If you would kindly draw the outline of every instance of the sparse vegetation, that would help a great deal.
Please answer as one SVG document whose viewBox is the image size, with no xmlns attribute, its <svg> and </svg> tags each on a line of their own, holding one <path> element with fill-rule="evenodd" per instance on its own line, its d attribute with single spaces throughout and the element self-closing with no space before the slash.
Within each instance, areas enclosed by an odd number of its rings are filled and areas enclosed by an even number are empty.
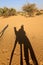
<svg viewBox="0 0 43 65">
<path fill-rule="evenodd" d="M 6 7 L 4 7 L 3 10 L 3 15 L 4 17 L 8 17 L 10 14 L 10 12 L 8 8 Z"/>
<path fill-rule="evenodd" d="M 22 11 L 16 11 L 16 9 L 12 8 L 6 8 L 8 7 L 0 8 L 0 18 L 1 16 L 6 17 L 13 16 L 18 14 L 24 16 L 31 16 L 29 17 L 36 15 L 42 15 L 43 14 L 43 10 L 38 10 L 38 7 L 37 9 L 36 4 L 32 4 L 26 3 L 28 4 L 24 5 L 23 4 Z"/>
<path fill-rule="evenodd" d="M 34 15 L 37 10 L 37 8 L 35 4 L 28 4 L 26 5 L 25 5 L 22 7 L 23 11 L 28 13 L 29 16 L 34 16 Z"/>
<path fill-rule="evenodd" d="M 10 11 L 10 15 L 13 16 L 11 15 L 16 15 L 16 13 L 17 13 L 15 9 L 11 8 Z"/>
<path fill-rule="evenodd" d="M 43 10 L 38 10 L 36 14 L 37 15 L 42 15 L 43 14 Z"/>
<path fill-rule="evenodd" d="M 0 8 L 0 16 L 8 17 L 11 16 L 16 15 L 16 9 L 4 7 L 5 8 Z"/>
<path fill-rule="evenodd" d="M 4 15 L 3 14 L 3 10 L 4 9 L 0 8 L 0 16 Z"/>
</svg>

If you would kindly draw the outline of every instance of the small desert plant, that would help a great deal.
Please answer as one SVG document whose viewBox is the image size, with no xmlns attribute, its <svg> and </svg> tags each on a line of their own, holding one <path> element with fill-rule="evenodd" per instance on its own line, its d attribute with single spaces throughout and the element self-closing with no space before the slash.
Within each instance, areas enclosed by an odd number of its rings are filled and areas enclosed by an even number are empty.
<svg viewBox="0 0 43 65">
<path fill-rule="evenodd" d="M 6 7 L 4 7 L 3 10 L 3 15 L 4 17 L 8 17 L 10 14 L 9 9 Z"/>
<path fill-rule="evenodd" d="M 11 16 L 16 15 L 16 9 L 10 8 L 10 14 Z"/>
<path fill-rule="evenodd" d="M 16 9 L 4 7 L 3 10 L 3 16 L 6 17 L 7 17 L 11 16 L 16 15 Z"/>
<path fill-rule="evenodd" d="M 3 10 L 4 9 L 0 8 L 0 16 L 4 15 L 3 14 Z"/>
<path fill-rule="evenodd" d="M 37 15 L 42 15 L 43 13 L 43 11 L 39 10 L 36 14 Z"/>
<path fill-rule="evenodd" d="M 22 7 L 23 11 L 28 13 L 29 16 L 34 16 L 34 12 L 35 13 L 37 9 L 35 4 L 28 4 L 26 5 L 25 5 Z"/>
<path fill-rule="evenodd" d="M 17 12 L 18 14 L 23 16 L 24 14 L 24 12 L 20 11 Z"/>
</svg>

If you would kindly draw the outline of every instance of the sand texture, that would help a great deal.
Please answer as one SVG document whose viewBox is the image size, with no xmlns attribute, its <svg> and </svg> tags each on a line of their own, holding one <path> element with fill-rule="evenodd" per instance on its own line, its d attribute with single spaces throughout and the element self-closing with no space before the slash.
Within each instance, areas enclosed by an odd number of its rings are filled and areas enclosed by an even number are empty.
<svg viewBox="0 0 43 65">
<path fill-rule="evenodd" d="M 0 32 L 2 31 L 4 27 L 8 24 L 8 28 L 6 29 L 4 33 L 0 39 L 0 65 L 9 65 L 11 53 L 14 46 L 15 41 L 16 37 L 14 30 L 14 28 L 15 26 L 18 31 L 21 27 L 21 25 L 24 25 L 24 29 L 26 33 L 26 35 L 30 41 L 35 53 L 36 57 L 38 61 L 39 65 L 43 65 L 43 15 L 32 17 L 26 17 L 19 15 L 17 16 L 13 16 L 6 18 L 0 17 Z M 20 46 L 17 42 L 17 45 L 15 49 L 12 61 L 12 65 L 20 65 Z M 24 52 L 25 51 L 22 51 L 23 53 L 22 52 L 23 56 L 23 65 L 26 65 L 26 63 L 24 59 Z M 30 60 L 31 65 L 32 63 L 31 58 Z M 23 48 L 21 49 L 23 50 Z M 0 34 L 0 35 L 1 35 L 2 34 Z"/>
</svg>

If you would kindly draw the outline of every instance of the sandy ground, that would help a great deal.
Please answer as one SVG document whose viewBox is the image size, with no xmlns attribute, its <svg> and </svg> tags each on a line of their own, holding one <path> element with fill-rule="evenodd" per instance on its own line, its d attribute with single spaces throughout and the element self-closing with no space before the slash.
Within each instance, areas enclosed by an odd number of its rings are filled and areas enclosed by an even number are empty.
<svg viewBox="0 0 43 65">
<path fill-rule="evenodd" d="M 18 31 L 20 29 L 21 25 L 24 25 L 24 29 L 28 38 L 30 41 L 35 53 L 36 57 L 38 61 L 39 65 L 43 65 L 43 15 L 34 17 L 26 17 L 19 15 L 17 16 L 13 16 L 6 18 L 0 17 L 0 32 L 8 23 L 9 26 L 5 31 L 3 35 L 0 39 L 0 65 L 9 65 L 10 58 L 11 54 L 14 44 L 14 42 L 16 38 L 14 30 L 14 27 L 16 27 Z M 20 65 L 20 46 L 21 45 L 17 44 L 14 54 L 12 62 L 12 65 Z M 23 57 L 23 61 L 24 63 L 22 64 L 26 65 L 24 58 L 24 54 Z"/>
</svg>

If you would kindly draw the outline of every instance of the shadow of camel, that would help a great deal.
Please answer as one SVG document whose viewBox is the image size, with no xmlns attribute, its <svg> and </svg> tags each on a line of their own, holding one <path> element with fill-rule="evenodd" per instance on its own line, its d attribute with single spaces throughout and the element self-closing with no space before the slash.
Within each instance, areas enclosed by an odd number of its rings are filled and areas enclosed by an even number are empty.
<svg viewBox="0 0 43 65">
<path fill-rule="evenodd" d="M 23 25 L 22 25 L 20 29 L 17 31 L 15 26 L 14 29 L 14 30 L 16 37 L 15 43 L 12 51 L 10 61 L 9 65 L 11 65 L 12 60 L 13 56 L 17 43 L 18 42 L 20 46 L 20 65 L 24 65 L 23 64 L 22 51 L 22 43 L 24 46 L 24 55 L 26 63 L 26 65 L 30 65 L 29 60 L 29 56 L 28 49 L 29 49 L 32 60 L 34 64 L 34 65 L 38 65 L 37 58 L 36 60 L 35 54 L 32 47 L 30 42 L 26 35 L 26 33 L 25 33 Z"/>
</svg>

